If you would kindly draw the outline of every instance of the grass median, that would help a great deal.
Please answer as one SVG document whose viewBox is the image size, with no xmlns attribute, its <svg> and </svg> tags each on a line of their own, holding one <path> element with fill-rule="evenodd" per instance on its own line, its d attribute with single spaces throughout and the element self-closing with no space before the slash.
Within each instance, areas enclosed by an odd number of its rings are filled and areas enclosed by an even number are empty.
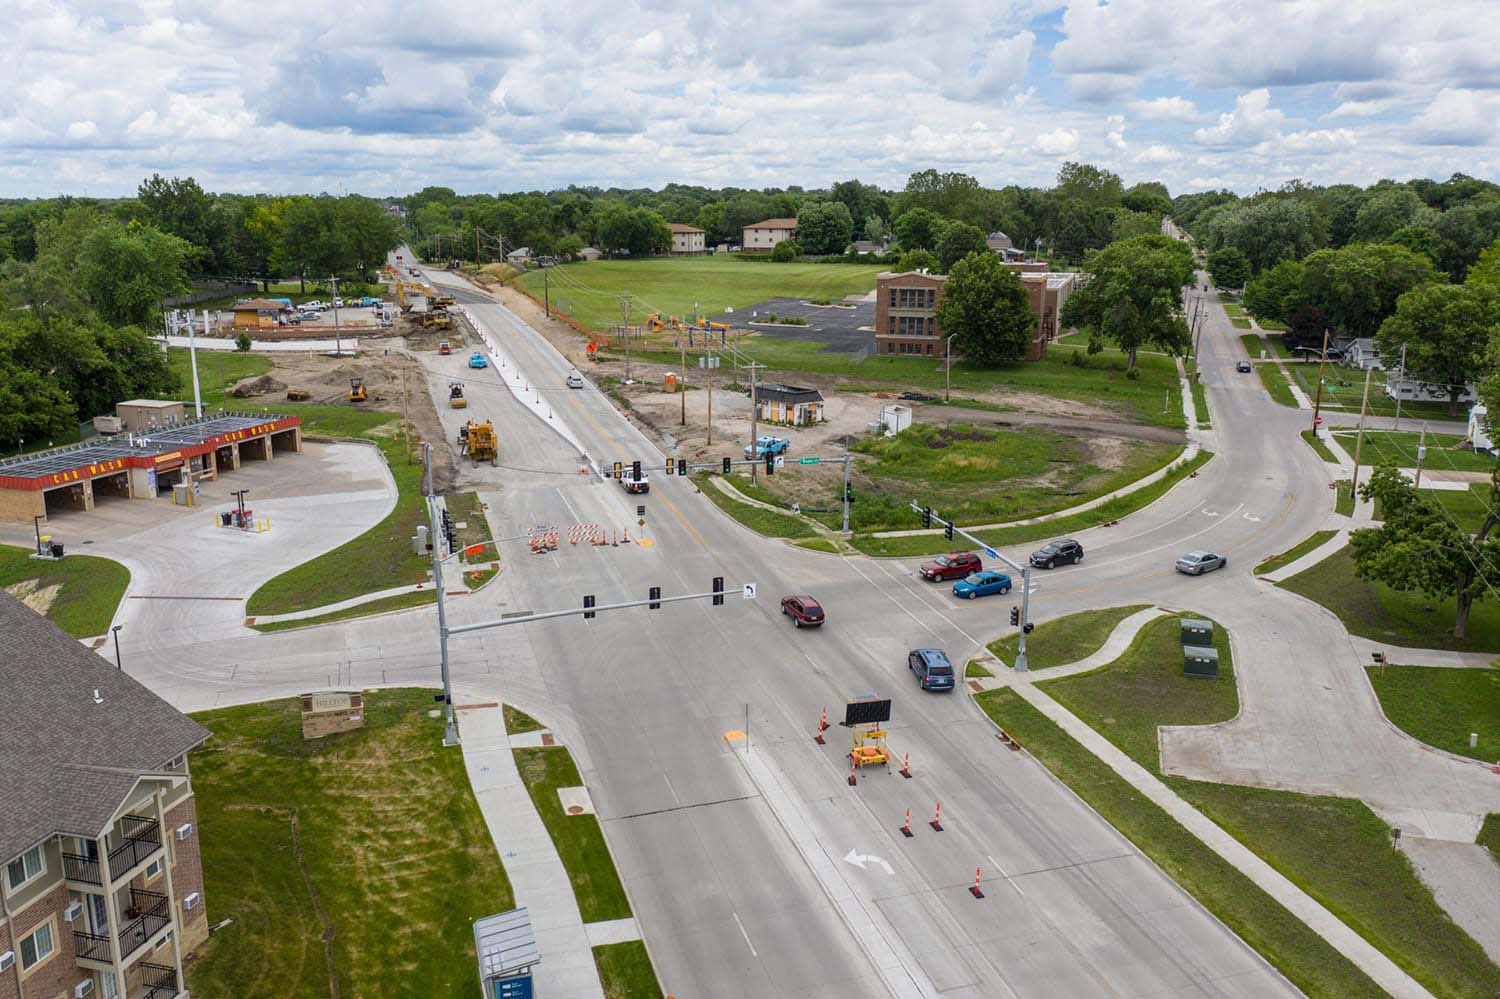
<svg viewBox="0 0 1500 999">
<path fill-rule="evenodd" d="M 1279 363 L 1263 362 L 1253 366 L 1273 401 L 1292 408 L 1298 408 L 1298 401 L 1291 388 L 1287 377 Z"/>
<path fill-rule="evenodd" d="M 593 947 L 593 953 L 605 999 L 660 999 L 663 993 L 643 942 L 636 940 Z"/>
<path fill-rule="evenodd" d="M 1302 438 L 1318 455 L 1324 462 L 1337 464 L 1339 460 L 1332 450 L 1324 441 L 1320 435 L 1311 430 L 1304 430 L 1299 433 Z"/>
<path fill-rule="evenodd" d="M 709 500 L 734 519 L 750 529 L 768 537 L 798 539 L 811 537 L 817 532 L 810 524 L 789 514 L 782 514 L 736 500 L 719 489 L 711 480 L 712 476 L 708 474 L 693 475 L 693 481 Z"/>
<path fill-rule="evenodd" d="M 1028 639 L 1028 669 L 1033 671 L 1077 662 L 1098 651 L 1118 625 L 1129 616 L 1150 606 L 1146 603 L 1119 607 L 1079 612 L 1039 623 Z M 1018 651 L 1019 633 L 989 643 L 987 647 L 991 653 L 1008 665 L 1013 665 Z"/>
<path fill-rule="evenodd" d="M 1272 964 L 1311 999 L 1366 999 L 1384 994 L 1362 971 L 1226 860 L 1218 856 L 1166 812 L 1111 769 L 1039 711 L 1008 689 L 981 694 L 975 699 L 995 722 L 1017 739 L 1041 763 L 1135 845 L 1180 886 Z"/>
<path fill-rule="evenodd" d="M 252 624 L 254 630 L 267 633 L 291 630 L 431 604 L 436 602 L 436 592 L 430 588 L 395 594 L 326 613 L 303 618 Z"/>
<path fill-rule="evenodd" d="M 1170 788 L 1282 873 L 1438 996 L 1473 997 L 1500 995 L 1500 967 L 1489 962 L 1482 948 L 1446 915 L 1404 855 L 1391 848 L 1387 824 L 1358 800 L 1168 778 Z M 1145 627 L 1127 652 L 1111 664 L 1085 674 L 1043 682 L 1038 686 L 1143 766 L 1160 776 L 1159 726 L 1212 724 L 1234 718 L 1239 706 L 1228 633 L 1216 626 L 1214 642 L 1219 654 L 1219 676 L 1215 681 L 1184 677 L 1177 619 L 1163 618 Z"/>
<path fill-rule="evenodd" d="M 1191 390 L 1194 403 L 1197 427 L 1206 428 L 1211 427 L 1211 413 L 1207 402 L 1206 389 L 1203 383 L 1195 380 L 1191 384 Z"/>
<path fill-rule="evenodd" d="M 187 969 L 188 987 L 202 999 L 319 999 L 329 996 L 471 997 L 475 964 L 471 919 L 515 907 L 511 888 L 469 784 L 462 755 L 441 747 L 443 720 L 430 718 L 431 690 L 366 691 L 363 729 L 306 742 L 302 739 L 299 700 L 291 699 L 206 712 L 194 716 L 215 734 L 192 758 L 207 902 L 212 918 L 234 920 L 210 938 Z"/>
<path fill-rule="evenodd" d="M 1468 669 L 1395 665 L 1367 666 L 1367 673 L 1385 714 L 1392 723 L 1423 743 L 1460 755 L 1491 763 L 1500 759 L 1500 672 L 1495 669 Z M 1471 733 L 1477 736 L 1477 745 L 1471 749 L 1468 741 Z"/>
<path fill-rule="evenodd" d="M 0 545 L 0 587 L 48 618 L 73 637 L 82 638 L 106 634 L 130 581 L 130 574 L 124 565 L 107 558 L 67 554 L 60 562 L 31 558 L 34 549 Z"/>
<path fill-rule="evenodd" d="M 1322 530 L 1316 532 L 1294 546 L 1278 555 L 1269 558 L 1254 567 L 1254 574 L 1258 575 L 1274 571 L 1293 562 L 1329 541 L 1338 533 L 1334 530 Z"/>
<path fill-rule="evenodd" d="M 1204 449 L 1190 460 L 1173 465 L 1163 478 L 1083 512 L 1029 524 L 988 529 L 974 532 L 989 546 L 998 547 L 1073 534 L 1135 513 L 1159 498 L 1206 463 L 1213 455 Z M 854 535 L 851 542 L 860 552 L 876 557 L 907 557 L 931 555 L 954 550 L 956 545 L 940 533 L 887 537 L 870 534 Z"/>
</svg>

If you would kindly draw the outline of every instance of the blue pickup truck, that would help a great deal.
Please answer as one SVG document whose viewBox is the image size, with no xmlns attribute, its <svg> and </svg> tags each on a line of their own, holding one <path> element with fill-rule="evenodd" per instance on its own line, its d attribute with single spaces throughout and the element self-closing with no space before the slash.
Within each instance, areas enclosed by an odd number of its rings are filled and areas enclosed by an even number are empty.
<svg viewBox="0 0 1500 999">
<path fill-rule="evenodd" d="M 759 436 L 754 443 L 745 447 L 743 454 L 746 459 L 756 460 L 771 456 L 785 454 L 789 448 L 791 442 L 787 439 L 770 436 Z"/>
</svg>

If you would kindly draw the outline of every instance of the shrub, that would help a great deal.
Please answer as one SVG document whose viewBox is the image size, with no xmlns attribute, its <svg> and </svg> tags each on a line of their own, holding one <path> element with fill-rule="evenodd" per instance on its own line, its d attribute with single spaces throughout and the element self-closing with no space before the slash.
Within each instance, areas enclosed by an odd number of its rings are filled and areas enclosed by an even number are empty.
<svg viewBox="0 0 1500 999">
<path fill-rule="evenodd" d="M 247 352 L 251 349 L 252 341 L 248 333 L 242 332 L 237 335 L 235 341 L 237 350 L 241 352 Z"/>
</svg>

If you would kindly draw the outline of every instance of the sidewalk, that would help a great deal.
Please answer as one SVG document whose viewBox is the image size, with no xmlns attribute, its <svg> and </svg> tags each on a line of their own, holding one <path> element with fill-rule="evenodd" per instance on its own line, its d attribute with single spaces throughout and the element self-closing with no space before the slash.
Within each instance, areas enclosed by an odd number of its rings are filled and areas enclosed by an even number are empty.
<svg viewBox="0 0 1500 999">
<path fill-rule="evenodd" d="M 472 788 L 513 889 L 516 907 L 528 907 L 542 959 L 535 971 L 536 993 L 560 999 L 604 999 L 594 959 L 590 935 L 582 920 L 568 874 L 518 772 L 499 704 L 469 707 L 454 705 L 462 736 L 462 750 Z"/>
</svg>

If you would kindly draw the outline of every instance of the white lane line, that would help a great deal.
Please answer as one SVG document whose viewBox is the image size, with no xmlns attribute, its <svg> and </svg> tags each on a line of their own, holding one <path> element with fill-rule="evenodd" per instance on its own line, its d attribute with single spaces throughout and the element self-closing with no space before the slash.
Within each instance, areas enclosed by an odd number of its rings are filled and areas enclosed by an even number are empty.
<svg viewBox="0 0 1500 999">
<path fill-rule="evenodd" d="M 1014 890 L 1020 895 L 1024 897 L 1025 893 L 1015 881 L 992 856 L 987 854 L 986 858 Z"/>
<path fill-rule="evenodd" d="M 1212 530 L 1219 529 L 1223 526 L 1218 523 L 1212 523 L 1200 530 L 1161 545 L 1117 559 L 1093 563 L 1094 568 L 1099 568 L 1138 560 L 1147 555 L 1170 548 L 1180 548 L 1186 541 Z M 1246 505 L 1241 503 L 1228 512 L 1227 517 L 1231 517 Z"/>
<path fill-rule="evenodd" d="M 663 772 L 662 776 L 670 791 L 676 804 L 680 806 L 682 803 L 680 798 L 677 794 L 667 774 Z"/>
<path fill-rule="evenodd" d="M 733 917 L 753 957 L 758 958 L 758 954 L 750 940 L 737 912 L 732 912 Z"/>
<path fill-rule="evenodd" d="M 985 644 L 966 631 L 947 614 L 943 606 L 934 604 L 909 580 L 905 574 L 892 572 L 884 562 L 875 562 L 882 573 L 904 592 L 910 594 L 912 598 L 931 610 L 946 623 L 977 647 Z M 858 560 L 850 559 L 849 564 L 879 592 L 898 605 L 908 616 L 914 619 L 935 636 L 939 633 L 911 611 L 905 603 L 897 599 L 864 573 L 858 564 Z"/>
</svg>

